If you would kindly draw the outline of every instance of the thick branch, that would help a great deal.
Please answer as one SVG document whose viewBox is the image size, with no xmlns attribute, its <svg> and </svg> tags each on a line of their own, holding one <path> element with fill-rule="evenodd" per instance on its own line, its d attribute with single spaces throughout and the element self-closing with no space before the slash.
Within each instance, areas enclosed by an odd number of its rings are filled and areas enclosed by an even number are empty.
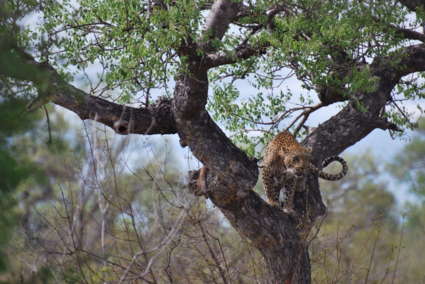
<svg viewBox="0 0 425 284">
<path fill-rule="evenodd" d="M 157 104 L 152 105 L 147 108 L 135 108 L 121 105 L 96 97 L 87 94 L 69 84 L 66 89 L 62 91 L 58 91 L 54 92 L 54 96 L 51 101 L 56 104 L 74 112 L 83 120 L 88 119 L 95 120 L 112 128 L 116 133 L 125 135 L 130 134 L 144 134 L 148 135 L 159 134 L 173 134 L 177 133 L 171 110 L 171 101 L 165 99 L 157 101 Z M 85 95 L 82 100 L 74 99 L 82 95 Z"/>
<path fill-rule="evenodd" d="M 224 52 L 217 54 L 213 53 L 209 54 L 204 57 L 204 63 L 208 68 L 212 68 L 224 65 L 236 63 L 238 60 L 247 59 L 254 55 L 258 55 L 265 54 L 265 50 L 266 46 L 262 47 L 259 49 L 255 49 L 248 45 L 243 45 L 236 48 L 234 54 L 233 52 L 225 53 Z"/>
<path fill-rule="evenodd" d="M 204 42 L 201 49 L 206 53 L 214 52 L 215 49 L 211 40 L 221 40 L 228 28 L 230 23 L 234 21 L 239 11 L 238 7 L 243 4 L 229 0 L 218 0 L 213 3 L 211 10 L 206 19 L 204 29 L 204 34 L 205 38 L 203 40 Z"/>
<path fill-rule="evenodd" d="M 344 96 L 341 90 L 338 90 L 334 87 L 326 87 L 321 89 L 320 89 L 317 95 L 323 105 L 325 106 L 338 102 L 340 102 L 348 100 L 348 97 Z"/>
<path fill-rule="evenodd" d="M 418 40 L 422 42 L 425 42 L 425 35 L 422 33 L 415 31 L 406 29 L 398 28 L 397 27 L 396 34 L 404 35 L 403 36 L 403 38 L 414 40 Z"/>
<path fill-rule="evenodd" d="M 191 41 L 190 36 L 187 40 L 187 45 L 179 50 L 179 54 L 189 57 L 187 69 L 179 73 L 175 78 L 176 82 L 173 103 L 173 111 L 178 133 L 183 145 L 188 145 L 192 153 L 217 176 L 227 184 L 227 190 L 235 196 L 242 197 L 253 188 L 258 179 L 258 169 L 256 163 L 248 158 L 242 150 L 235 146 L 211 118 L 205 108 L 208 96 L 208 70 L 210 66 L 205 63 L 205 55 L 214 50 L 210 39 L 221 40 L 230 24 L 237 13 L 237 6 L 241 3 L 234 3 L 230 0 L 215 1 L 205 24 L 205 33 L 209 38 L 202 45 L 204 56 L 199 55 L 197 48 L 198 44 Z"/>
<path fill-rule="evenodd" d="M 419 44 L 405 47 L 401 53 L 401 58 L 398 64 L 401 67 L 397 70 L 395 70 L 393 76 L 405 76 L 416 72 L 425 71 L 425 44 Z"/>
<path fill-rule="evenodd" d="M 176 128 L 171 110 L 171 101 L 162 99 L 148 108 L 134 108 L 121 105 L 90 95 L 66 82 L 62 78 L 53 67 L 46 63 L 39 63 L 30 55 L 21 50 L 15 46 L 14 48 L 15 52 L 12 52 L 12 48 L 7 49 L 3 44 L 2 47 L 3 54 L 0 58 L 0 75 L 6 76 L 11 78 L 33 82 L 39 92 L 39 97 L 31 104 L 35 107 L 39 107 L 50 101 L 76 113 L 82 119 L 92 119 L 111 127 L 116 133 L 123 134 L 135 133 L 138 134 L 176 134 Z"/>
<path fill-rule="evenodd" d="M 371 75 L 377 79 L 375 90 L 369 93 L 363 93 L 357 94 L 356 99 L 352 98 L 351 103 L 347 105 L 344 109 L 327 121 L 323 123 L 311 134 L 305 140 L 303 145 L 308 145 L 313 147 L 312 162 L 317 165 L 327 157 L 338 154 L 362 139 L 375 129 L 385 129 L 398 130 L 396 126 L 385 119 L 380 117 L 380 111 L 385 104 L 391 99 L 391 92 L 402 76 L 424 69 L 425 47 L 420 45 L 403 48 L 402 58 L 397 65 L 407 67 L 399 69 L 389 62 L 396 60 L 395 58 L 377 58 L 370 66 Z M 368 109 L 364 112 L 358 108 L 356 100 Z"/>
<path fill-rule="evenodd" d="M 424 6 L 425 8 L 425 1 L 423 0 L 400 0 L 397 2 L 399 2 L 406 7 L 412 11 L 416 11 L 416 9 L 420 6 Z"/>
</svg>

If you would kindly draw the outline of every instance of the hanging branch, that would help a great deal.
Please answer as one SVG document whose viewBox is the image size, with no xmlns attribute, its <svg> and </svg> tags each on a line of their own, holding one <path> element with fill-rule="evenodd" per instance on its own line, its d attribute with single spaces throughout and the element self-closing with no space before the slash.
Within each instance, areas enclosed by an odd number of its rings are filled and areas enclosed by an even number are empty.
<svg viewBox="0 0 425 284">
<path fill-rule="evenodd" d="M 46 121 L 48 125 L 49 140 L 44 144 L 50 144 L 52 143 L 51 134 L 51 128 L 49 116 L 47 109 L 44 104 L 42 107 L 45 111 L 46 117 Z"/>
</svg>

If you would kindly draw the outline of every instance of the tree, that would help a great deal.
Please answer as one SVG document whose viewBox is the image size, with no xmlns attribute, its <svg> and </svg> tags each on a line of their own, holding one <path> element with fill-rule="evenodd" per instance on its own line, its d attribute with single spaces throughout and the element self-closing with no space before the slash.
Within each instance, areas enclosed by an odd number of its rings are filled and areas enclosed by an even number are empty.
<svg viewBox="0 0 425 284">
<path fill-rule="evenodd" d="M 419 123 L 418 132 L 415 131 L 413 139 L 400 152 L 395 154 L 393 160 L 385 165 L 382 159 L 376 159 L 369 150 L 360 155 L 345 157 L 350 164 L 350 171 L 344 179 L 333 183 L 325 181 L 321 184 L 325 190 L 321 193 L 328 206 L 328 211 L 325 219 L 315 223 L 315 233 L 310 244 L 314 281 L 318 283 L 350 283 L 365 282 L 390 283 L 397 282 L 413 283 L 422 282 L 424 275 L 421 265 L 417 265 L 422 258 L 420 247 L 422 246 L 424 233 L 423 172 L 424 151 L 423 124 Z M 389 191 L 391 187 L 388 182 L 392 180 L 385 171 L 385 167 L 389 169 L 395 179 L 407 184 L 415 195 L 415 200 L 405 202 L 403 209 L 401 202 Z"/>
<path fill-rule="evenodd" d="M 421 120 L 416 133 L 417 134 L 404 148 L 402 152 L 397 154 L 394 161 L 389 168 L 392 173 L 402 182 L 406 182 L 409 186 L 412 193 L 415 193 L 420 200 L 425 196 L 425 173 L 422 171 L 425 164 L 425 152 L 424 143 L 425 125 L 423 120 Z"/>
<path fill-rule="evenodd" d="M 351 165 L 350 171 L 344 179 L 336 183 L 325 182 L 322 194 L 328 206 L 328 211 L 325 219 L 315 224 L 317 233 L 311 241 L 310 245 L 313 267 L 313 277 L 316 283 L 344 283 L 373 282 L 386 283 L 384 279 L 392 279 L 397 271 L 397 279 L 402 279 L 412 284 L 421 276 L 413 275 L 404 269 L 399 268 L 410 261 L 410 254 L 404 252 L 400 261 L 397 256 L 401 230 L 395 196 L 387 190 L 388 186 L 381 177 L 379 161 L 372 156 L 369 150 L 360 155 L 347 157 Z"/>
<path fill-rule="evenodd" d="M 405 207 L 406 229 L 405 238 L 409 240 L 408 244 L 411 249 L 409 253 L 412 263 L 422 258 L 419 250 L 425 233 L 425 220 L 424 216 L 425 210 L 425 193 L 424 189 L 425 183 L 425 173 L 424 169 L 425 159 L 425 138 L 424 133 L 425 125 L 422 118 L 415 136 L 404 148 L 401 152 L 397 154 L 394 160 L 389 166 L 390 171 L 397 179 L 401 183 L 408 186 L 409 190 L 414 196 L 414 200 L 406 202 Z M 418 276 L 417 281 L 421 281 L 425 275 L 418 267 L 409 268 L 413 274 Z"/>
<path fill-rule="evenodd" d="M 394 136 L 401 135 L 403 129 L 414 127 L 411 113 L 402 106 L 403 102 L 423 98 L 421 77 L 425 67 L 425 35 L 417 29 L 422 26 L 424 15 L 421 1 L 386 1 L 234 1 L 228 0 L 206 1 L 82 1 L 76 4 L 66 1 L 62 3 L 7 0 L 1 12 L 0 72 L 6 89 L 20 91 L 33 97 L 27 108 L 32 111 L 49 101 L 74 112 L 83 120 L 91 119 L 110 127 L 118 134 L 169 135 L 178 134 L 182 147 L 188 146 L 193 155 L 207 167 L 206 188 L 189 187 L 197 194 L 209 198 L 221 211 L 233 227 L 259 250 L 263 258 L 269 283 L 311 283 L 311 272 L 306 237 L 316 218 L 327 211 L 321 197 L 317 177 L 308 176 L 306 191 L 295 196 L 295 210 L 300 218 L 297 223 L 282 212 L 269 206 L 252 189 L 258 180 L 259 172 L 256 158 L 261 156 L 254 147 L 259 143 L 266 143 L 276 132 L 291 127 L 294 134 L 304 138 L 302 145 L 313 147 L 311 162 L 317 166 L 327 157 L 339 154 L 365 137 L 375 129 L 387 130 Z M 299 132 L 312 112 L 341 102 L 341 111 L 308 134 Z M 279 90 L 286 78 L 295 76 L 305 90 L 318 98 L 319 102 L 313 105 L 310 96 L 301 94 L 300 104 L 293 108 L 288 102 L 293 93 Z M 236 83 L 240 80 L 249 81 L 257 94 L 241 99 Z M 86 75 L 87 91 L 74 87 L 70 80 Z M 24 25 L 25 20 L 36 15 L 40 18 L 36 28 Z M 86 72 L 90 66 L 101 67 L 96 79 Z M 200 172 L 190 172 L 187 183 L 195 185 Z M 219 121 L 234 137 L 230 139 L 213 118 Z M 247 133 L 252 130 L 261 131 L 261 136 L 250 138 Z M 138 107 L 124 106 L 123 103 L 137 103 Z"/>
<path fill-rule="evenodd" d="M 13 230 L 17 221 L 16 215 L 9 211 L 16 203 L 13 196 L 17 185 L 28 176 L 32 168 L 31 164 L 21 164 L 16 158 L 16 150 L 10 142 L 10 139 L 15 135 L 27 131 L 36 124 L 37 116 L 22 115 L 22 111 L 18 111 L 26 103 L 22 100 L 13 98 L 9 100 L 5 99 L 0 102 L 0 118 L 3 123 L 0 127 L 0 205 L 3 214 L 0 215 L 0 225 L 2 228 L 0 235 L 0 242 L 1 246 L 0 253 L 0 272 L 7 270 L 8 266 L 7 262 L 4 257 L 4 251 L 3 247 L 9 242 L 13 235 Z"/>
</svg>

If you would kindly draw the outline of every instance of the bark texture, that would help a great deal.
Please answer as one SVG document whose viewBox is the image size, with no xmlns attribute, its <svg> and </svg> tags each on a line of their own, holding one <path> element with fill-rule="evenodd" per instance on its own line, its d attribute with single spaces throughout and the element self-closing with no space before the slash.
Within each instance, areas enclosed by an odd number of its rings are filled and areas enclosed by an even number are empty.
<svg viewBox="0 0 425 284">
<path fill-rule="evenodd" d="M 90 95 L 63 81 L 57 72 L 47 64 L 39 64 L 30 56 L 21 51 L 15 54 L 21 64 L 31 67 L 49 80 L 49 86 L 45 95 L 50 101 L 74 112 L 82 119 L 93 119 L 110 127 L 120 134 L 178 134 L 183 145 L 187 145 L 195 156 L 209 169 L 204 190 L 200 191 L 195 184 L 200 174 L 196 171 L 188 174 L 189 187 L 199 195 L 204 195 L 216 205 L 239 233 L 248 239 L 262 254 L 267 271 L 268 283 L 311 283 L 311 271 L 306 237 L 316 218 L 325 213 L 326 208 L 322 201 L 317 177 L 309 176 L 307 180 L 308 191 L 295 194 L 294 208 L 300 217 L 300 221 L 294 221 L 280 210 L 270 206 L 252 190 L 258 180 L 259 172 L 256 160 L 249 157 L 240 149 L 234 145 L 212 119 L 206 109 L 209 83 L 207 73 L 211 68 L 263 53 L 267 43 L 259 49 L 243 44 L 236 48 L 236 52 L 231 56 L 224 53 L 216 53 L 209 39 L 220 40 L 232 22 L 245 12 L 246 8 L 240 3 L 235 3 L 230 0 L 214 1 L 204 29 L 207 37 L 200 43 L 194 42 L 188 37 L 178 51 L 179 56 L 187 58 L 189 65 L 187 72 L 182 72 L 175 78 L 176 84 L 173 100 L 160 99 L 153 105 L 147 108 L 136 108 L 124 106 Z M 406 68 L 396 68 L 394 64 L 390 64 L 393 58 L 376 58 L 369 67 L 372 76 L 376 78 L 376 88 L 371 93 L 358 93 L 352 101 L 336 115 L 323 123 L 304 140 L 303 145 L 313 147 L 311 162 L 320 168 L 321 162 L 327 157 L 339 154 L 362 139 L 375 129 L 389 129 L 396 130 L 396 126 L 380 117 L 380 112 L 385 104 L 391 99 L 391 91 L 403 76 L 419 71 L 425 71 L 425 46 L 421 44 L 403 48 L 401 52 L 404 56 L 398 59 L 398 65 Z M 29 74 L 15 73 L 0 67 L 0 74 L 22 80 L 29 80 L 37 84 L 42 80 Z M 423 1 L 399 1 L 410 9 L 415 10 Z M 339 95 L 326 99 L 325 104 L 329 104 L 343 100 Z M 366 107 L 368 111 L 361 111 L 356 105 L 355 98 Z M 6 65 L 3 57 L 1 64 Z M 12 44 L 9 48 L 16 49 Z"/>
</svg>

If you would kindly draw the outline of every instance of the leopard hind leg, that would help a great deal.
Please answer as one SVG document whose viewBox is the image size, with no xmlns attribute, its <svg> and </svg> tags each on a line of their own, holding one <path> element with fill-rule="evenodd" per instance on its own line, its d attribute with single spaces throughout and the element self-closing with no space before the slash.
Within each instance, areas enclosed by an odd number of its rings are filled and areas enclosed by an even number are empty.
<svg viewBox="0 0 425 284">
<path fill-rule="evenodd" d="M 266 195 L 267 203 L 273 206 L 275 206 L 279 207 L 279 200 L 280 188 L 273 177 L 268 168 L 263 168 L 263 182 L 264 190 Z"/>
</svg>

